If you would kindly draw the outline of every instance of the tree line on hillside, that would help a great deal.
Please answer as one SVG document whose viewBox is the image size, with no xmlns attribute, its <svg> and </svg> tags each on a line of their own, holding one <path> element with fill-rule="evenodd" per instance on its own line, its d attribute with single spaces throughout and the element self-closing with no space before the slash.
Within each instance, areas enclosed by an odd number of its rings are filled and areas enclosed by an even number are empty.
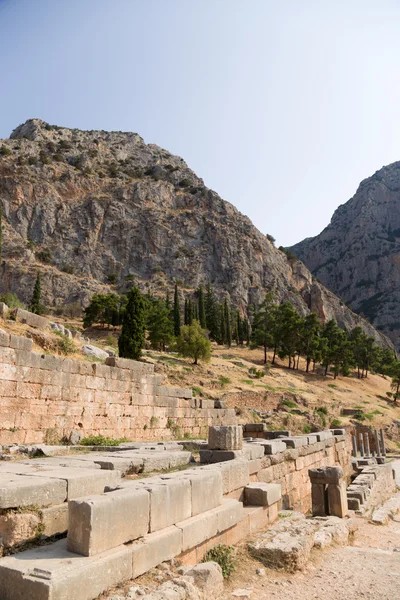
<svg viewBox="0 0 400 600">
<path fill-rule="evenodd" d="M 288 360 L 288 368 L 299 369 L 300 357 L 304 357 L 306 373 L 317 364 L 323 365 L 325 376 L 331 370 L 335 379 L 339 375 L 347 376 L 355 368 L 359 378 L 367 377 L 370 371 L 392 376 L 398 376 L 400 389 L 400 368 L 394 352 L 388 348 L 384 349 L 376 345 L 373 338 L 367 336 L 359 326 L 349 331 L 340 328 L 333 319 L 322 325 L 314 312 L 302 318 L 289 302 L 279 304 L 275 302 L 272 293 L 267 293 L 263 302 L 257 307 L 251 307 L 249 317 L 243 317 L 238 309 L 231 306 L 227 299 L 220 303 L 210 284 L 205 290 L 201 287 L 193 294 L 184 298 L 183 308 L 178 287 L 176 284 L 172 303 L 168 293 L 165 298 L 155 298 L 149 293 L 144 295 L 137 291 L 141 298 L 144 328 L 152 348 L 163 351 L 174 346 L 181 337 L 182 329 L 196 325 L 196 330 L 205 338 L 230 347 L 234 341 L 238 345 L 246 344 L 252 347 L 262 347 L 264 351 L 264 363 L 267 363 L 267 352 L 271 351 L 273 365 L 278 357 L 282 360 Z M 84 327 L 100 322 L 103 326 L 124 324 L 128 306 L 128 296 L 96 294 L 85 311 Z"/>
</svg>

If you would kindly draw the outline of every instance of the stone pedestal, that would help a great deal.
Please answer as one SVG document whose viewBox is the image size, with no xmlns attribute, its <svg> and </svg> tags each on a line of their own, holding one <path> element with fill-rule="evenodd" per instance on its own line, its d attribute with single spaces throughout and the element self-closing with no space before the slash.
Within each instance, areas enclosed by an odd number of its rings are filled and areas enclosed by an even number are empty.
<svg viewBox="0 0 400 600">
<path fill-rule="evenodd" d="M 214 427 L 209 427 L 208 444 L 208 448 L 211 450 L 241 450 L 243 446 L 243 430 L 241 426 L 224 426 Z"/>
<path fill-rule="evenodd" d="M 346 483 L 343 477 L 343 471 L 341 467 L 323 467 L 308 470 L 312 486 L 312 508 L 313 516 L 336 516 L 342 518 L 348 513 L 346 487 Z"/>
</svg>

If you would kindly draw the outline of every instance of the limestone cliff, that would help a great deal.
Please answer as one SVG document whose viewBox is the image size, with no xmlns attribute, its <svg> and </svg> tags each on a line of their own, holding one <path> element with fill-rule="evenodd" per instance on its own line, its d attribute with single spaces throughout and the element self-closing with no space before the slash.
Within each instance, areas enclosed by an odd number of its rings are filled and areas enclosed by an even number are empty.
<svg viewBox="0 0 400 600">
<path fill-rule="evenodd" d="M 399 349 L 400 342 L 400 161 L 378 170 L 372 177 L 362 181 L 354 197 L 336 210 L 329 225 L 316 237 L 306 239 L 291 248 L 321 282 L 342 298 L 353 310 L 369 319 L 378 329 L 388 335 Z"/>
<path fill-rule="evenodd" d="M 55 127 L 34 118 L 14 130 L 10 139 L 0 141 L 0 203 L 3 209 L 3 261 L 1 267 L 0 292 L 15 291 L 25 300 L 30 299 L 37 270 L 41 270 L 43 299 L 50 307 L 76 302 L 86 305 L 94 291 L 125 290 L 134 279 L 142 289 L 165 294 L 175 280 L 188 292 L 210 281 L 220 295 L 228 292 L 234 304 L 243 308 L 262 299 L 266 290 L 272 290 L 279 300 L 290 300 L 303 315 L 313 309 L 324 319 L 335 317 L 340 324 L 350 327 L 361 321 L 342 302 L 314 279 L 308 269 L 299 261 L 290 260 L 244 216 L 210 189 L 189 169 L 184 160 L 152 144 L 146 144 L 137 133 L 85 131 Z M 367 323 L 361 320 L 362 326 L 381 344 L 388 342 Z"/>
</svg>

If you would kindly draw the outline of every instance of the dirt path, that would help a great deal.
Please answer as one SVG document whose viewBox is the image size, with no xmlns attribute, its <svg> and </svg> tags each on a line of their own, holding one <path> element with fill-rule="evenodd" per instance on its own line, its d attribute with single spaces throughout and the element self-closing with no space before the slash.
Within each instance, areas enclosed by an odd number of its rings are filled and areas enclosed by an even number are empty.
<svg viewBox="0 0 400 600">
<path fill-rule="evenodd" d="M 360 518 L 360 528 L 356 533 L 351 546 L 331 548 L 325 551 L 316 552 L 304 571 L 291 575 L 265 569 L 264 573 L 260 575 L 255 571 L 263 567 L 259 562 L 249 557 L 244 549 L 238 551 L 239 569 L 232 577 L 221 600 L 234 599 L 232 593 L 240 589 L 252 591 L 248 598 L 264 600 L 309 600 L 317 598 L 324 600 L 400 600 L 400 514 L 386 526 L 375 526 Z"/>
</svg>

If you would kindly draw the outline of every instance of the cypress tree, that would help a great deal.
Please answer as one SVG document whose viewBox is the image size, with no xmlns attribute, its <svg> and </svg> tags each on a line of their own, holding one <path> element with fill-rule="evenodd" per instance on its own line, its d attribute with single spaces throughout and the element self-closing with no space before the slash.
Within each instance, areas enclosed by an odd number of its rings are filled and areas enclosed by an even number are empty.
<svg viewBox="0 0 400 600">
<path fill-rule="evenodd" d="M 226 327 L 225 316 L 224 307 L 222 304 L 220 307 L 220 335 L 219 342 L 217 343 L 224 344 L 226 341 Z"/>
<path fill-rule="evenodd" d="M 41 291 L 40 272 L 38 271 L 36 280 L 30 305 L 30 309 L 32 313 L 39 314 L 40 314 L 41 310 L 41 306 L 40 302 L 41 298 Z"/>
<path fill-rule="evenodd" d="M 232 337 L 231 324 L 230 313 L 227 299 L 225 299 L 224 308 L 224 319 L 225 323 L 226 341 L 228 347 L 231 347 L 232 343 Z"/>
<path fill-rule="evenodd" d="M 193 321 L 193 305 L 191 300 L 189 297 L 188 304 L 188 325 L 191 325 Z"/>
<path fill-rule="evenodd" d="M 218 307 L 215 296 L 210 283 L 208 283 L 207 286 L 205 298 L 205 305 L 206 319 L 207 327 L 210 333 L 210 337 L 214 340 L 218 342 L 220 338 L 220 323 L 218 311 Z"/>
<path fill-rule="evenodd" d="M 170 312 L 171 310 L 171 303 L 169 295 L 169 292 L 167 292 L 165 301 L 165 305 L 168 311 Z"/>
<path fill-rule="evenodd" d="M 0 207 L 0 263 L 2 259 L 2 207 Z"/>
<path fill-rule="evenodd" d="M 188 300 L 189 299 L 185 298 L 184 307 L 184 325 L 188 325 L 189 324 L 188 307 Z"/>
<path fill-rule="evenodd" d="M 193 303 L 195 304 L 192 304 L 192 320 L 196 320 L 197 321 L 199 320 L 198 307 L 197 303 Z"/>
<path fill-rule="evenodd" d="M 174 330 L 174 334 L 177 338 L 180 334 L 181 324 L 180 307 L 179 300 L 178 287 L 175 283 L 174 299 L 173 312 Z"/>
<path fill-rule="evenodd" d="M 134 286 L 128 294 L 128 302 L 123 317 L 121 334 L 118 341 L 119 352 L 119 356 L 123 358 L 127 358 L 135 360 L 139 360 L 141 356 L 141 349 L 143 348 L 145 340 L 145 304 L 142 296 L 138 288 Z"/>
<path fill-rule="evenodd" d="M 203 290 L 201 286 L 198 291 L 198 309 L 199 319 L 200 325 L 202 329 L 205 329 L 207 325 L 206 322 L 206 315 L 205 308 Z"/>
</svg>

